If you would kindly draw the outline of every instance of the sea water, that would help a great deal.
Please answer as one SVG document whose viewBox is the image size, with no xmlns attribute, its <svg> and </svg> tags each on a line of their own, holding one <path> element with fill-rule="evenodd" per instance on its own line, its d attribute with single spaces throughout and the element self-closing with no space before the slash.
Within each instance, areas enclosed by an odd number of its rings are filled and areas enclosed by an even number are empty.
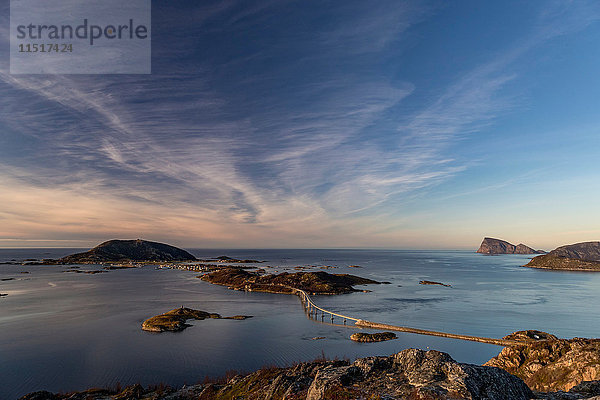
<svg viewBox="0 0 600 400">
<path fill-rule="evenodd" d="M 14 279 L 0 281 L 0 292 L 9 294 L 0 298 L 0 399 L 14 399 L 26 393 L 39 390 L 66 391 L 140 383 L 144 385 L 163 383 L 175 386 L 200 382 L 206 377 L 219 377 L 230 371 L 248 372 L 264 366 L 284 366 L 321 357 L 350 359 L 373 355 L 387 355 L 412 347 L 445 351 L 458 361 L 481 364 L 502 350 L 499 346 L 436 337 L 399 333 L 396 341 L 363 344 L 348 340 L 355 329 L 315 322 L 305 316 L 298 296 L 234 291 L 198 280 L 195 272 L 150 266 L 91 274 L 67 272 L 68 266 L 40 266 L 0 265 L 0 279 Z M 389 283 L 356 287 L 372 291 L 335 296 L 312 296 L 315 303 L 327 309 L 351 316 L 377 322 L 455 333 L 499 338 L 517 330 L 538 329 L 563 337 L 597 337 L 600 327 L 596 314 L 600 290 L 600 273 L 539 270 L 522 267 L 530 257 L 518 255 L 486 256 L 465 251 L 320 250 L 229 250 L 191 249 L 195 256 L 205 258 L 226 255 L 237 258 L 265 260 L 259 266 L 271 271 L 296 272 L 292 267 L 303 266 L 332 273 L 349 273 Z M 192 326 L 181 332 L 150 333 L 139 329 L 143 319 L 183 306 L 229 316 L 240 314 L 254 316 L 246 320 L 215 320 L 189 321 Z M 0 249 L 0 261 L 61 257 L 80 249 Z M 452 286 L 420 285 L 420 280 L 436 281 Z M 82 270 L 102 269 L 87 264 Z"/>
</svg>

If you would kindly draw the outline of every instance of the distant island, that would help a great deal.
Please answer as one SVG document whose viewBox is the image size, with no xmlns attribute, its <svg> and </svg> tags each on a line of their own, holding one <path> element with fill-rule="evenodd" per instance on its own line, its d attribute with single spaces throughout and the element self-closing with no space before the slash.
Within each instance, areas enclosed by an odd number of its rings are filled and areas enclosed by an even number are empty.
<svg viewBox="0 0 600 400">
<path fill-rule="evenodd" d="M 63 264 L 113 262 L 142 261 L 197 261 L 196 257 L 184 250 L 167 244 L 138 239 L 136 240 L 110 240 L 100 244 L 88 251 L 74 254 L 61 258 L 57 262 Z"/>
<path fill-rule="evenodd" d="M 203 280 L 215 284 L 227 286 L 232 289 L 238 290 L 290 294 L 296 293 L 294 289 L 300 289 L 312 294 L 340 294 L 358 292 L 352 285 L 379 284 L 380 282 L 348 274 L 330 274 L 322 271 L 312 272 L 282 273 L 278 274 L 262 275 L 242 269 L 233 267 L 218 270 L 198 277 Z"/>
<path fill-rule="evenodd" d="M 526 245 L 522 244 L 514 245 L 506 241 L 500 239 L 485 237 L 476 253 L 489 254 L 544 254 L 545 252 L 541 250 L 536 250 Z"/>
<path fill-rule="evenodd" d="M 583 242 L 570 245 L 561 246 L 544 255 L 535 257 L 525 266 L 535 268 L 563 270 L 588 271 L 600 271 L 600 242 Z"/>
</svg>

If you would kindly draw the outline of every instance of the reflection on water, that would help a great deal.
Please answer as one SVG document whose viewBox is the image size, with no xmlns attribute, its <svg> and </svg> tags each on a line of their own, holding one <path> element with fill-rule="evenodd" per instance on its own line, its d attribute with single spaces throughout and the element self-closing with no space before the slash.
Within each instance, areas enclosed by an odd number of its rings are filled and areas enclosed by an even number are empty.
<svg viewBox="0 0 600 400">
<path fill-rule="evenodd" d="M 70 391 L 90 387 L 137 383 L 148 384 L 161 382 L 176 385 L 201 381 L 205 376 L 223 375 L 228 370 L 250 371 L 266 365 L 285 365 L 318 357 L 323 352 L 329 357 L 354 357 L 393 353 L 409 347 L 432 348 L 447 352 L 460 361 L 480 364 L 499 352 L 498 346 L 435 337 L 398 333 L 398 340 L 378 343 L 356 343 L 347 339 L 354 330 L 347 327 L 308 320 L 297 296 L 232 291 L 198 280 L 194 272 L 145 268 L 94 274 L 64 273 L 66 266 L 32 266 L 0 265 L 0 277 L 16 279 L 0 282 L 0 293 L 9 293 L 0 302 L 0 399 L 10 399 L 34 390 Z M 600 322 L 594 318 L 600 285 L 600 274 L 560 272 L 521 268 L 528 256 L 485 256 L 468 252 L 352 250 L 191 250 L 198 257 L 227 256 L 267 260 L 261 267 L 333 266 L 329 273 L 351 273 L 392 284 L 368 286 L 370 293 L 356 293 L 338 296 L 312 296 L 315 303 L 324 308 L 367 320 L 426 329 L 491 337 L 500 337 L 519 329 L 538 329 L 566 337 L 597 335 Z M 182 305 L 224 315 L 246 314 L 255 316 L 247 320 L 214 320 L 192 321 L 193 326 L 182 332 L 155 334 L 140 330 L 142 320 Z M 61 257 L 73 250 L 0 250 L 0 260 Z M 419 280 L 442 282 L 453 286 L 419 285 Z M 363 268 L 347 268 L 358 264 Z"/>
</svg>

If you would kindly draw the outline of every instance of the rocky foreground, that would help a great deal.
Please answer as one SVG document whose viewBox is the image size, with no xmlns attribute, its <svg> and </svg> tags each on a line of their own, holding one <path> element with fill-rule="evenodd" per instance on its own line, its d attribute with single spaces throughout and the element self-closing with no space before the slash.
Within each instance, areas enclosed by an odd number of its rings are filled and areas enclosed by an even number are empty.
<svg viewBox="0 0 600 400">
<path fill-rule="evenodd" d="M 533 398 L 532 392 L 521 380 L 497 368 L 458 363 L 447 354 L 432 350 L 408 349 L 388 357 L 370 357 L 359 359 L 351 363 L 347 361 L 317 361 L 310 363 L 303 363 L 287 368 L 269 368 L 260 370 L 248 375 L 234 377 L 225 383 L 197 385 L 175 390 L 162 389 L 161 393 L 136 386 L 128 388 L 122 393 L 87 393 L 59 395 L 38 392 L 25 396 L 21 400 L 106 399 L 161 399 L 182 400 L 186 399 L 217 400 L 245 399 L 249 400 L 284 399 L 289 400 L 366 399 L 498 399 L 527 400 Z"/>
<path fill-rule="evenodd" d="M 238 290 L 290 294 L 294 293 L 294 288 L 303 290 L 312 294 L 339 294 L 350 293 L 359 291 L 353 285 L 378 284 L 380 282 L 348 274 L 330 274 L 322 271 L 314 272 L 304 272 L 263 275 L 238 268 L 226 268 L 199 276 L 203 280 L 215 284 L 227 286 L 232 289 Z"/>
<path fill-rule="evenodd" d="M 600 242 L 583 242 L 559 247 L 544 255 L 535 257 L 525 266 L 535 268 L 564 270 L 585 271 L 600 271 Z"/>
<path fill-rule="evenodd" d="M 458 363 L 447 354 L 433 350 L 406 349 L 394 355 L 362 358 L 353 362 L 336 360 L 332 361 L 318 360 L 285 368 L 264 368 L 250 374 L 237 376 L 217 383 L 209 383 L 174 389 L 164 386 L 144 388 L 137 384 L 122 390 L 92 389 L 81 392 L 60 394 L 37 392 L 26 395 L 20 400 L 161 400 L 232 400 L 285 400 L 384 399 L 445 400 L 453 399 L 520 400 L 538 399 L 553 400 L 600 400 L 600 339 L 559 339 L 550 334 L 532 330 L 515 332 L 505 338 L 528 341 L 521 345 L 508 347 L 483 366 Z"/>
<path fill-rule="evenodd" d="M 353 362 L 336 360 L 332 361 L 318 360 L 285 368 L 264 368 L 250 374 L 235 376 L 229 379 L 175 389 L 164 386 L 145 388 L 135 384 L 123 390 L 91 389 L 81 392 L 59 394 L 36 392 L 23 396 L 20 400 L 192 400 L 264 400 L 332 400 L 336 399 L 439 400 L 461 399 L 512 400 L 542 399 L 547 400 L 600 400 L 600 339 L 559 339 L 548 333 L 530 330 L 516 332 L 504 338 L 528 341 L 524 344 L 505 348 L 500 354 L 481 366 L 456 362 L 448 354 L 433 350 L 406 349 L 394 355 L 360 358 Z"/>
<path fill-rule="evenodd" d="M 565 339 L 559 339 L 551 335 L 539 331 L 538 340 L 522 345 L 507 347 L 502 350 L 499 355 L 493 358 L 484 365 L 499 367 L 524 380 L 530 388 L 541 392 L 556 391 L 568 391 L 584 382 L 600 380 L 600 339 L 585 339 L 581 338 Z M 508 339 L 516 339 L 514 334 L 504 337 Z"/>
<path fill-rule="evenodd" d="M 503 240 L 493 238 L 485 237 L 476 253 L 489 254 L 542 254 L 546 252 L 534 249 L 521 243 L 522 244 L 515 245 Z"/>
</svg>

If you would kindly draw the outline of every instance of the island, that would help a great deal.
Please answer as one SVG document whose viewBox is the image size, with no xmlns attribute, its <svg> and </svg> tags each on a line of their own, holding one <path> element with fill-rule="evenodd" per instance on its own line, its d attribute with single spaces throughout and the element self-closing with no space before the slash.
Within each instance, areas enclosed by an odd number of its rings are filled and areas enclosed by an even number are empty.
<svg viewBox="0 0 600 400">
<path fill-rule="evenodd" d="M 191 325 L 186 323 L 188 319 L 203 320 L 208 318 L 215 319 L 232 319 L 241 320 L 251 318 L 251 316 L 238 315 L 231 317 L 222 317 L 216 313 L 210 313 L 185 307 L 181 307 L 170 311 L 150 318 L 146 320 L 142 323 L 142 330 L 154 332 L 159 332 L 170 331 L 175 332 L 183 330 Z"/>
<path fill-rule="evenodd" d="M 196 257 L 184 250 L 167 244 L 138 239 L 136 240 L 110 240 L 100 244 L 87 252 L 73 254 L 59 259 L 57 263 L 66 264 L 110 262 L 153 261 L 197 261 Z"/>
<path fill-rule="evenodd" d="M 379 284 L 377 281 L 348 274 L 330 274 L 325 271 L 286 273 L 262 275 L 258 273 L 232 267 L 222 269 L 199 276 L 202 280 L 215 284 L 226 286 L 235 290 L 275 293 L 294 294 L 296 289 L 304 290 L 310 294 L 326 294 L 330 295 L 350 293 L 360 291 L 353 287 L 354 285 Z"/>
<path fill-rule="evenodd" d="M 485 237 L 482 242 L 479 248 L 476 252 L 478 253 L 491 255 L 500 254 L 544 254 L 545 252 L 541 250 L 536 250 L 530 247 L 523 244 L 514 245 L 504 240 L 489 237 Z"/>
<path fill-rule="evenodd" d="M 583 242 L 559 247 L 544 255 L 535 257 L 525 266 L 534 268 L 579 271 L 600 271 L 600 242 Z"/>
<path fill-rule="evenodd" d="M 374 342 L 378 342 L 390 340 L 397 339 L 396 334 L 391 332 L 378 332 L 373 334 L 367 333 L 355 333 L 350 336 L 351 340 L 359 342 L 368 342 L 366 343 Z"/>
</svg>

